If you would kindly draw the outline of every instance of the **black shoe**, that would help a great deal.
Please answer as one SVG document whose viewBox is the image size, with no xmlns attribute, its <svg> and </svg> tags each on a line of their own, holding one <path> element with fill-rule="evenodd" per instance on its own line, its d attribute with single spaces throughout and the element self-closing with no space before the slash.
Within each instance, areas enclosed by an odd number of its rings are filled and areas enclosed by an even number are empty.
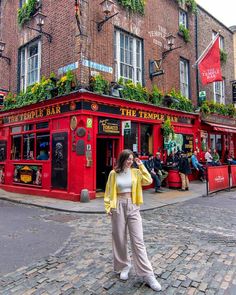
<svg viewBox="0 0 236 295">
<path fill-rule="evenodd" d="M 155 193 L 161 193 L 163 192 L 159 189 L 155 189 Z"/>
<path fill-rule="evenodd" d="M 179 191 L 185 191 L 185 189 L 179 189 Z"/>
<path fill-rule="evenodd" d="M 190 189 L 188 187 L 184 189 L 187 191 Z"/>
</svg>

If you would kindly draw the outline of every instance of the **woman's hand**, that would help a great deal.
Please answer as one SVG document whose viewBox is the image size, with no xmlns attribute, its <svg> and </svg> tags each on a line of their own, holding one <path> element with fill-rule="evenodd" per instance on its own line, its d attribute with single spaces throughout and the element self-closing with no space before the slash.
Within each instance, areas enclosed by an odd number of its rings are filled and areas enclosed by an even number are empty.
<svg viewBox="0 0 236 295">
<path fill-rule="evenodd" d="M 139 158 L 135 158 L 134 160 L 139 167 L 142 163 L 142 162 Z"/>
<path fill-rule="evenodd" d="M 107 213 L 107 216 L 110 216 L 108 217 L 112 216 L 112 212 L 111 211 Z"/>
</svg>

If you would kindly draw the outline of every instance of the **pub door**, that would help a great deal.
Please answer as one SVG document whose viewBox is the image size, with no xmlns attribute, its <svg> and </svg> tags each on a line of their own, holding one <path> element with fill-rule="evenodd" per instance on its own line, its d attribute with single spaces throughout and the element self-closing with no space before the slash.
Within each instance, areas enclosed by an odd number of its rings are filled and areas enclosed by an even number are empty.
<svg viewBox="0 0 236 295">
<path fill-rule="evenodd" d="M 104 191 L 106 183 L 109 173 L 114 167 L 116 163 L 118 152 L 118 139 L 102 138 L 98 138 L 97 141 L 97 157 L 96 161 L 97 165 L 96 170 L 96 190 L 99 191 Z"/>
</svg>

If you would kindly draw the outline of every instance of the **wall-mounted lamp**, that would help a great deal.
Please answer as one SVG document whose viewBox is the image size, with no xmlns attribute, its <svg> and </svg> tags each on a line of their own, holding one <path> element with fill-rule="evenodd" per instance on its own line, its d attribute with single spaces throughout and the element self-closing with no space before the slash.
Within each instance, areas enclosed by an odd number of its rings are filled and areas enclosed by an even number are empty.
<svg viewBox="0 0 236 295">
<path fill-rule="evenodd" d="M 27 26 L 27 28 L 40 33 L 41 34 L 45 35 L 49 42 L 51 43 L 52 41 L 52 36 L 48 33 L 44 32 L 43 29 L 42 30 L 45 21 L 46 15 L 45 16 L 42 12 L 38 11 L 34 16 L 36 20 L 36 23 L 38 27 L 38 29 L 36 28 L 34 28 Z"/>
<path fill-rule="evenodd" d="M 169 34 L 166 38 L 169 49 L 167 50 L 162 52 L 162 56 L 160 59 L 156 60 L 149 60 L 149 73 L 150 79 L 153 79 L 153 77 L 158 76 L 164 74 L 164 70 L 162 68 L 162 63 L 163 61 L 170 52 L 180 48 L 182 46 L 174 47 L 175 39 L 176 37 L 171 34 Z"/>
<path fill-rule="evenodd" d="M 181 46 L 175 47 L 174 48 L 175 39 L 176 37 L 171 34 L 170 34 L 166 37 L 167 43 L 167 44 L 169 47 L 169 49 L 163 52 L 162 53 L 162 59 L 164 59 L 167 55 L 169 53 L 172 51 L 176 50 L 177 49 L 181 48 Z"/>
<path fill-rule="evenodd" d="M 10 66 L 11 62 L 11 59 L 7 57 L 2 54 L 3 53 L 5 49 L 5 44 L 7 44 L 2 41 L 0 41 L 0 58 L 1 58 L 5 59 L 8 63 Z"/>
<path fill-rule="evenodd" d="M 105 0 L 100 3 L 100 4 L 102 8 L 102 10 L 104 14 L 104 20 L 101 21 L 97 23 L 97 29 L 99 33 L 101 31 L 104 24 L 110 19 L 117 15 L 119 12 L 116 13 L 112 15 L 109 14 L 111 13 L 114 3 L 114 2 L 110 0 Z"/>
</svg>

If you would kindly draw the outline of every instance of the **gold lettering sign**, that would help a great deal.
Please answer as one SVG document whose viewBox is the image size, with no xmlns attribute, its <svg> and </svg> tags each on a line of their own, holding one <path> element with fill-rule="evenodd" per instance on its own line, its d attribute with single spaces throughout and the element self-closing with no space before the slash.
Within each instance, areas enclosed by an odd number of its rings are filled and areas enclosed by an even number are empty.
<svg viewBox="0 0 236 295">
<path fill-rule="evenodd" d="M 152 112 L 139 110 L 139 111 L 131 109 L 124 108 L 120 108 L 121 115 L 127 117 L 127 116 L 132 117 L 145 118 L 143 119 L 157 120 L 162 121 L 164 120 L 165 116 L 166 115 L 158 113 Z M 168 118 L 173 122 L 178 122 L 178 117 L 173 115 L 169 115 L 167 116 L 166 117 Z"/>
<path fill-rule="evenodd" d="M 59 105 L 55 105 L 57 106 L 51 106 L 46 108 L 42 108 L 31 111 L 16 115 L 9 116 L 5 118 L 7 123 L 13 123 L 30 120 L 44 117 L 56 115 L 61 114 L 61 106 Z"/>
</svg>

